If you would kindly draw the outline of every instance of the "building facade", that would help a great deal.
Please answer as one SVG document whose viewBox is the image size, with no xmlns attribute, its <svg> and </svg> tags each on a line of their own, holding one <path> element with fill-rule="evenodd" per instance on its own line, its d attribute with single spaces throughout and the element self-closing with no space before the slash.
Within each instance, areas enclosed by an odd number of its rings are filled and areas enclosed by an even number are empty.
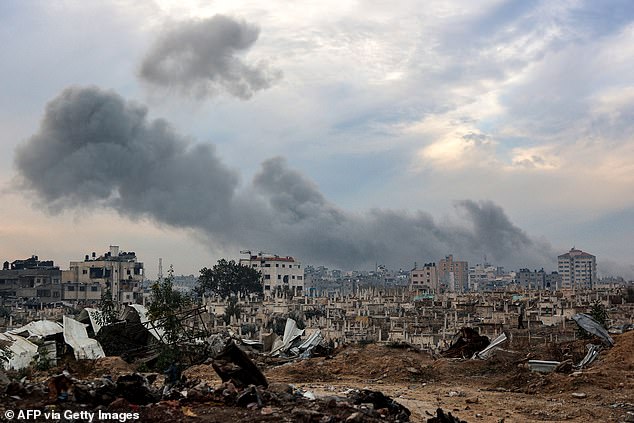
<svg viewBox="0 0 634 423">
<path fill-rule="evenodd" d="M 442 292 L 463 292 L 468 290 L 468 261 L 454 261 L 453 255 L 449 255 L 439 261 L 438 266 L 438 271 L 439 287 Z"/>
<path fill-rule="evenodd" d="M 249 259 L 239 259 L 239 264 L 245 266 L 258 270 L 261 274 L 263 287 L 265 296 L 270 296 L 274 294 L 276 290 L 288 290 L 294 295 L 303 295 L 304 289 L 304 269 L 300 262 L 291 256 L 282 257 L 277 255 L 272 255 L 260 253 L 253 255 L 249 253 Z"/>
<path fill-rule="evenodd" d="M 558 256 L 558 272 L 561 276 L 561 287 L 564 289 L 591 289 L 596 285 L 597 279 L 597 270 L 596 257 L 586 252 L 573 248 L 568 252 Z"/>
<path fill-rule="evenodd" d="M 102 292 L 109 289 L 113 295 L 113 300 L 122 304 L 137 303 L 142 301 L 142 283 L 144 279 L 144 270 L 143 263 L 138 262 L 134 252 L 121 252 L 118 246 L 110 246 L 110 250 L 102 255 L 97 257 L 94 252 L 90 255 L 86 255 L 84 261 L 70 262 L 70 269 L 63 272 L 64 291 L 69 299 L 99 301 Z"/>
<path fill-rule="evenodd" d="M 7 298 L 13 298 L 17 300 L 30 302 L 34 305 L 55 303 L 63 300 L 62 289 L 60 283 L 62 276 L 62 271 L 51 261 L 40 261 L 37 256 L 33 256 L 25 260 L 17 260 L 10 263 L 6 260 L 1 271 L 0 269 L 0 297 Z"/>
<path fill-rule="evenodd" d="M 410 289 L 415 290 L 419 290 L 430 293 L 434 292 L 438 292 L 438 275 L 436 265 L 436 263 L 426 263 L 421 269 L 416 266 L 410 272 Z"/>
</svg>

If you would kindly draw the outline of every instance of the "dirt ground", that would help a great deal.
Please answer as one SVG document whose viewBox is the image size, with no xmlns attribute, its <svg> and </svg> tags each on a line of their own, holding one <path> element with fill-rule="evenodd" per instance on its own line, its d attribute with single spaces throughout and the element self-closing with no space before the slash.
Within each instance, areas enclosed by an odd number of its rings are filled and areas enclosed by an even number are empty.
<svg viewBox="0 0 634 423">
<path fill-rule="evenodd" d="M 440 407 L 463 420 L 481 422 L 526 422 L 530 421 L 605 422 L 634 421 L 634 331 L 614 336 L 616 344 L 613 348 L 602 351 L 598 359 L 582 372 L 541 374 L 528 371 L 524 363 L 529 359 L 562 359 L 569 357 L 576 363 L 583 357 L 585 341 L 555 346 L 549 345 L 531 347 L 530 352 L 499 352 L 487 361 L 434 359 L 426 354 L 374 345 L 346 348 L 331 359 L 315 358 L 289 364 L 268 370 L 265 374 L 270 381 L 287 382 L 322 395 L 330 395 L 352 388 L 369 387 L 390 396 L 411 410 L 411 421 L 424 422 Z"/>
</svg>

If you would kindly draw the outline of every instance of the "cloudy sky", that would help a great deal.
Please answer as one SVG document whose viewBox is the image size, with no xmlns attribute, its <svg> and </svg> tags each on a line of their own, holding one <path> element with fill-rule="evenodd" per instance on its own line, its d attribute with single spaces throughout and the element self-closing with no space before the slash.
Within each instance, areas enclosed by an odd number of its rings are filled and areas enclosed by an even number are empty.
<svg viewBox="0 0 634 423">
<path fill-rule="evenodd" d="M 341 268 L 371 269 L 377 261 L 393 268 L 411 268 L 414 262 L 436 261 L 450 253 L 476 264 L 486 260 L 513 270 L 522 267 L 555 269 L 556 256 L 575 246 L 598 256 L 600 273 L 634 277 L 634 6 L 631 1 L 459 1 L 345 2 L 229 1 L 51 2 L 7 0 L 0 2 L 0 128 L 0 259 L 10 261 L 36 254 L 64 266 L 92 251 L 105 252 L 112 243 L 136 252 L 154 278 L 159 256 L 179 273 L 196 273 L 221 257 L 238 258 L 241 249 L 297 256 L 303 262 Z"/>
</svg>

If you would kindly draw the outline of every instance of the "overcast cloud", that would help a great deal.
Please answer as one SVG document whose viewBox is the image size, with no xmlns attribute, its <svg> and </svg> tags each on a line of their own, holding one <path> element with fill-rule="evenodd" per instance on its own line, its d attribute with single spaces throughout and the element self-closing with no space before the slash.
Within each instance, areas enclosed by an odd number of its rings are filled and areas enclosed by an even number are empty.
<svg viewBox="0 0 634 423">
<path fill-rule="evenodd" d="M 160 256 L 189 272 L 245 248 L 293 255 L 320 265 L 339 256 L 355 263 L 378 261 L 396 267 L 437 260 L 450 252 L 479 263 L 484 255 L 507 268 L 544 265 L 550 271 L 556 256 L 575 246 L 598 256 L 600 274 L 619 273 L 634 278 L 631 236 L 634 231 L 634 138 L 634 4 L 626 0 L 596 1 L 470 1 L 385 2 L 179 2 L 167 0 L 122 4 L 0 2 L 1 79 L 5 88 L 0 99 L 0 141 L 7 154 L 0 155 L 0 176 L 7 199 L 0 208 L 1 255 L 12 260 L 33 254 L 39 234 L 76 234 L 58 247 L 40 249 L 40 254 L 65 262 L 112 243 L 143 252 L 146 263 L 155 263 Z M 13 162 L 38 199 L 15 193 Z M 165 205 L 165 198 L 177 196 L 179 203 L 198 196 L 203 207 L 183 210 Z M 151 242 L 133 234 L 131 220 L 153 234 Z M 52 116 L 71 112 L 72 131 Z M 83 104 L 100 107 L 87 116 Z M 93 208 L 89 218 L 81 212 L 88 203 Z M 97 212 L 97 204 L 117 212 Z M 212 201 L 202 184 L 221 201 Z M 191 239 L 207 248 L 191 248 Z M 95 228 L 110 227 L 107 236 Z M 57 214 L 40 213 L 41 206 Z"/>
</svg>

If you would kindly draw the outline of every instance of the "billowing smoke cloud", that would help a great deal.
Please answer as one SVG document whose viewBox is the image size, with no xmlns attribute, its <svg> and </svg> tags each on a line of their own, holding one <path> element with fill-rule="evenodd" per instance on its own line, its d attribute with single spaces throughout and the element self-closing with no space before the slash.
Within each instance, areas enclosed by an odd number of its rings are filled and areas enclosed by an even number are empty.
<svg viewBox="0 0 634 423">
<path fill-rule="evenodd" d="M 268 68 L 264 62 L 249 65 L 239 55 L 249 50 L 259 37 L 259 30 L 256 26 L 221 15 L 216 15 L 208 19 L 184 21 L 160 35 L 143 60 L 140 69 L 140 78 L 156 87 L 177 89 L 181 93 L 199 98 L 209 97 L 223 91 L 243 99 L 248 99 L 258 90 L 266 89 L 281 76 L 280 72 Z"/>
<path fill-rule="evenodd" d="M 464 201 L 457 204 L 462 219 L 454 223 L 437 223 L 428 213 L 387 210 L 373 210 L 359 214 L 344 211 L 327 201 L 315 184 L 298 172 L 289 168 L 282 157 L 265 160 L 251 185 L 240 188 L 237 173 L 223 165 L 210 146 L 195 144 L 174 132 L 164 120 L 149 121 L 145 107 L 125 101 L 115 93 L 92 88 L 68 88 L 48 104 L 39 131 L 16 150 L 16 169 L 24 186 L 35 193 L 52 213 L 67 208 L 100 206 L 113 208 L 123 215 L 132 217 L 145 216 L 168 225 L 194 229 L 216 246 L 223 246 L 225 250 L 246 248 L 299 256 L 303 261 L 340 267 L 346 269 L 359 268 L 378 262 L 394 267 L 410 267 L 414 261 L 437 260 L 450 253 L 467 260 L 479 260 L 485 254 L 493 261 L 515 267 L 551 265 L 555 257 L 548 246 L 537 243 L 511 223 L 501 208 L 489 202 Z"/>
</svg>

